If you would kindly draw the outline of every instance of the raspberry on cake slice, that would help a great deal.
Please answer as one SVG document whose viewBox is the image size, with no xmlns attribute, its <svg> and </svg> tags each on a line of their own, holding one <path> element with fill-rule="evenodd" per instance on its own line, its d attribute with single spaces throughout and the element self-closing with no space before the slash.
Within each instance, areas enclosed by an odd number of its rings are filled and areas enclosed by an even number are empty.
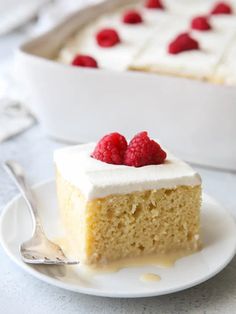
<svg viewBox="0 0 236 314">
<path fill-rule="evenodd" d="M 147 132 L 141 132 L 128 142 L 120 133 L 112 133 L 104 136 L 99 142 L 69 147 L 55 151 L 54 158 L 57 174 L 56 183 L 61 219 L 65 232 L 64 250 L 68 256 L 75 257 L 85 264 L 95 266 L 102 265 L 125 258 L 136 257 L 153 254 L 166 254 L 179 251 L 189 253 L 199 249 L 199 236 L 201 193 L 201 180 L 198 174 L 188 165 L 164 150 L 157 142 L 150 138 Z"/>
</svg>

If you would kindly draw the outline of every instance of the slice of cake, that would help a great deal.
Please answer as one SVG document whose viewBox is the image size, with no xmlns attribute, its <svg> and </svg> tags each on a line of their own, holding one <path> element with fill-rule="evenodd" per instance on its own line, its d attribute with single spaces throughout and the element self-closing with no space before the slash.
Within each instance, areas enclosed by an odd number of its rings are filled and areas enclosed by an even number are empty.
<svg viewBox="0 0 236 314">
<path fill-rule="evenodd" d="M 199 246 L 199 219 L 201 199 L 201 180 L 199 176 L 190 166 L 171 155 L 164 152 L 156 142 L 150 140 L 146 132 L 140 132 L 127 146 L 126 139 L 117 133 L 113 133 L 104 137 L 97 145 L 93 143 L 75 146 L 57 150 L 54 155 L 54 159 L 57 171 L 57 191 L 62 222 L 65 230 L 66 244 L 66 253 L 79 259 L 83 264 L 103 264 L 123 258 L 141 256 L 151 254 L 163 254 L 182 250 L 189 252 L 197 250 Z"/>
</svg>

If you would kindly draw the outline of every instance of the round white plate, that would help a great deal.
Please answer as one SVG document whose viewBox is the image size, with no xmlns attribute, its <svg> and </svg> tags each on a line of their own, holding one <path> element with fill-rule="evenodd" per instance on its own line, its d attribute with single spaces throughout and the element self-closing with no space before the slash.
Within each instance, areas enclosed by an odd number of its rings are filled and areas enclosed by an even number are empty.
<svg viewBox="0 0 236 314">
<path fill-rule="evenodd" d="M 142 297 L 162 295 L 182 290 L 198 284 L 208 279 L 216 274 L 224 268 L 234 256 L 236 249 L 236 227 L 233 219 L 224 209 L 208 196 L 204 195 L 203 200 L 201 219 L 203 248 L 201 251 L 187 257 L 178 260 L 174 266 L 169 268 L 163 268 L 155 266 L 149 266 L 126 268 L 114 273 L 105 273 L 89 277 L 85 275 L 80 266 L 47 266 L 43 265 L 33 266 L 26 264 L 21 260 L 19 252 L 19 245 L 31 235 L 31 219 L 24 201 L 21 197 L 14 198 L 6 207 L 2 213 L 0 223 L 0 237 L 1 243 L 6 252 L 11 259 L 26 271 L 39 279 L 56 286 L 66 289 L 82 293 L 101 296 L 114 297 Z M 51 181 L 35 186 L 34 191 L 38 201 L 38 207 L 46 232 L 52 239 L 58 237 L 60 232 L 55 189 L 55 182 Z M 162 278 L 157 282 L 145 282 L 140 281 L 140 276 L 145 273 L 151 273 L 153 272 L 157 274 Z"/>
</svg>

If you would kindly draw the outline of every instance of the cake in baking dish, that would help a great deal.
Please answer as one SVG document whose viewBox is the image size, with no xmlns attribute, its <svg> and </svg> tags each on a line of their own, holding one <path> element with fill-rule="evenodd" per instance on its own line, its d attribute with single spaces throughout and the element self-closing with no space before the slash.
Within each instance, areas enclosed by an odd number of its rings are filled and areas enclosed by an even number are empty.
<svg viewBox="0 0 236 314">
<path fill-rule="evenodd" d="M 62 47 L 57 58 L 59 62 L 79 66 L 115 70 L 119 71 L 132 70 L 171 75 L 228 84 L 236 84 L 235 58 L 232 57 L 236 43 L 236 0 L 221 2 L 214 0 L 144 0 L 142 1 L 128 1 L 129 4 L 116 10 L 103 15 L 82 28 Z"/>
<path fill-rule="evenodd" d="M 92 265 L 104 264 L 124 258 L 142 256 L 152 254 L 163 254 L 183 250 L 187 252 L 196 251 L 199 247 L 199 219 L 201 199 L 201 180 L 199 176 L 192 168 L 169 153 L 167 155 L 156 142 L 150 140 L 146 132 L 141 132 L 127 145 L 125 138 L 116 132 L 104 137 L 97 145 L 93 143 L 69 147 L 57 150 L 54 155 L 57 174 L 57 189 L 61 218 L 65 232 L 66 254 L 78 258 L 82 263 Z"/>
</svg>

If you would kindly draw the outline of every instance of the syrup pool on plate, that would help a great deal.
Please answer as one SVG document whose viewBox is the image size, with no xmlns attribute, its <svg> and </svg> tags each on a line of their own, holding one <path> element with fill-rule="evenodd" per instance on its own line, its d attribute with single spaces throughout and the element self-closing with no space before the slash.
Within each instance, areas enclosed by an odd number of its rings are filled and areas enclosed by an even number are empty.
<svg viewBox="0 0 236 314">
<path fill-rule="evenodd" d="M 158 274 L 152 273 L 145 273 L 140 276 L 140 280 L 144 282 L 157 282 L 161 280 L 161 278 Z"/>
</svg>

